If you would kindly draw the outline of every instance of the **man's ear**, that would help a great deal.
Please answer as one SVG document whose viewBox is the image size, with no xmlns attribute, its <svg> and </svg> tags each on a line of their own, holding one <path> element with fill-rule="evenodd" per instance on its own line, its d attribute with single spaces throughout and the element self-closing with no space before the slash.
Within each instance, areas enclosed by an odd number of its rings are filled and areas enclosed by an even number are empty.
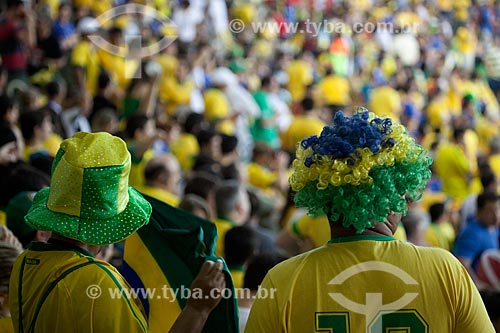
<svg viewBox="0 0 500 333">
<path fill-rule="evenodd" d="M 37 230 L 36 234 L 35 235 L 34 241 L 45 242 L 50 238 L 52 233 L 51 231 L 47 231 Z"/>
<path fill-rule="evenodd" d="M 9 305 L 8 292 L 0 291 L 0 309 L 10 308 L 9 307 Z"/>
</svg>

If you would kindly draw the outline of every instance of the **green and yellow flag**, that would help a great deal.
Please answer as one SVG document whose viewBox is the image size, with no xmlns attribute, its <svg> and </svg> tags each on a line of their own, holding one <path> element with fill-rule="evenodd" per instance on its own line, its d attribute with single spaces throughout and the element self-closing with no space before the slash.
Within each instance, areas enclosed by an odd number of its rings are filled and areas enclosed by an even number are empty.
<svg viewBox="0 0 500 333">
<path fill-rule="evenodd" d="M 121 272 L 131 286 L 133 292 L 142 302 L 148 321 L 151 333 L 163 333 L 169 330 L 185 305 L 190 286 L 200 269 L 204 261 L 222 259 L 214 256 L 217 231 L 215 226 L 212 222 L 204 220 L 185 211 L 178 209 L 148 196 L 144 196 L 151 204 L 153 208 L 150 222 L 125 241 L 124 261 Z M 226 277 L 226 296 L 231 290 L 232 296 L 228 298 L 223 298 L 217 307 L 212 311 L 205 325 L 204 332 L 211 333 L 239 333 L 237 301 L 234 292 L 234 286 L 228 269 L 224 262 L 224 270 Z"/>
</svg>

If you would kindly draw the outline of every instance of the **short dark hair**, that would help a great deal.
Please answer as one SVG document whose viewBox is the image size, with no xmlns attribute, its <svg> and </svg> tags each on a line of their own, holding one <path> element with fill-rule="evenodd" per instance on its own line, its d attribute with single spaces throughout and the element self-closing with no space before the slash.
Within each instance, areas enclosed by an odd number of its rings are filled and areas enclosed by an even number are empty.
<svg viewBox="0 0 500 333">
<path fill-rule="evenodd" d="M 215 194 L 216 208 L 217 215 L 222 217 L 227 216 L 233 212 L 237 204 L 240 199 L 240 194 L 241 186 L 239 182 L 233 180 L 229 180 L 223 182 L 216 190 Z"/>
<path fill-rule="evenodd" d="M 456 140 L 463 137 L 465 134 L 465 129 L 460 127 L 458 128 L 454 128 L 453 131 L 453 139 Z"/>
<path fill-rule="evenodd" d="M 445 204 L 443 203 L 435 203 L 429 207 L 429 213 L 431 220 L 431 222 L 436 222 L 444 214 L 445 210 Z"/>
<path fill-rule="evenodd" d="M 46 89 L 48 97 L 51 98 L 56 96 L 60 93 L 61 89 L 60 84 L 56 81 L 52 81 L 47 84 Z"/>
<path fill-rule="evenodd" d="M 223 154 L 227 154 L 234 151 L 237 147 L 238 143 L 238 140 L 236 136 L 231 135 L 221 134 L 221 150 Z"/>
<path fill-rule="evenodd" d="M 179 204 L 178 208 L 188 211 L 192 213 L 197 209 L 201 210 L 209 220 L 210 216 L 210 210 L 206 200 L 194 194 L 188 194 L 183 197 L 183 198 Z"/>
<path fill-rule="evenodd" d="M 271 78 L 270 76 L 266 76 L 261 79 L 261 87 L 263 88 L 269 86 L 271 82 Z"/>
<path fill-rule="evenodd" d="M 169 171 L 167 167 L 166 167 L 164 163 L 154 162 L 149 162 L 146 166 L 144 171 L 144 175 L 146 184 L 149 184 L 157 179 L 160 175 L 165 174 L 169 177 Z"/>
<path fill-rule="evenodd" d="M 8 112 L 15 106 L 15 103 L 13 99 L 6 95 L 1 95 L 0 98 L 0 121 L 6 121 L 3 119 L 7 113 Z"/>
<path fill-rule="evenodd" d="M 258 247 L 258 242 L 256 232 L 251 228 L 247 226 L 236 226 L 226 232 L 224 240 L 224 257 L 228 266 L 239 266 L 243 265 L 253 256 L 255 251 Z"/>
<path fill-rule="evenodd" d="M 212 139 L 218 135 L 218 134 L 216 131 L 212 130 L 206 130 L 204 129 L 197 133 L 197 140 L 200 147 L 207 145 Z"/>
<path fill-rule="evenodd" d="M 305 97 L 301 102 L 302 111 L 307 113 L 308 112 L 314 109 L 314 101 L 313 99 L 309 97 Z"/>
<path fill-rule="evenodd" d="M 251 259 L 248 265 L 245 273 L 244 282 L 244 287 L 254 291 L 258 290 L 259 287 L 269 270 L 287 258 L 282 255 L 277 253 L 264 253 L 256 256 Z"/>
<path fill-rule="evenodd" d="M 46 117 L 50 115 L 45 111 L 40 110 L 38 111 L 29 111 L 22 113 L 19 120 L 22 134 L 25 140 L 31 140 L 34 135 L 34 131 L 37 126 L 41 126 Z"/>
<path fill-rule="evenodd" d="M 199 113 L 191 112 L 186 118 L 183 128 L 185 133 L 193 134 L 195 135 L 202 129 L 204 120 L 204 116 L 201 114 L 197 114 Z"/>
<path fill-rule="evenodd" d="M 214 191 L 218 184 L 218 178 L 207 172 L 198 172 L 193 175 L 193 177 L 188 180 L 184 189 L 184 195 L 193 194 L 197 195 L 205 200 L 207 199 L 210 193 Z"/>
<path fill-rule="evenodd" d="M 483 189 L 487 188 L 493 184 L 496 180 L 496 176 L 493 172 L 489 171 L 487 172 L 482 173 L 480 179 Z"/>
<path fill-rule="evenodd" d="M 111 84 L 111 79 L 109 75 L 105 72 L 101 72 L 98 77 L 98 87 L 100 90 L 104 89 L 109 86 L 110 82 Z"/>
<path fill-rule="evenodd" d="M 479 210 L 485 207 L 487 203 L 492 202 L 497 202 L 499 199 L 499 195 L 493 192 L 484 192 L 478 195 L 476 203 L 477 203 L 477 210 Z"/>
<path fill-rule="evenodd" d="M 150 119 L 150 118 L 144 115 L 133 115 L 128 119 L 126 127 L 126 133 L 128 137 L 128 138 L 133 139 L 137 130 L 142 129 L 144 129 L 147 123 Z"/>
</svg>

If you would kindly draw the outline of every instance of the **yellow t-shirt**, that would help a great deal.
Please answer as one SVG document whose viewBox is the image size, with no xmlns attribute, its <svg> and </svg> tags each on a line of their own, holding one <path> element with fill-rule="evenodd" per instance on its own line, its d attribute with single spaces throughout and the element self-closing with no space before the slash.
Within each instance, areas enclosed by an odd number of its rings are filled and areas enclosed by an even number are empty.
<svg viewBox="0 0 500 333">
<path fill-rule="evenodd" d="M 305 214 L 294 220 L 291 220 L 288 226 L 290 233 L 294 236 L 300 239 L 309 238 L 313 243 L 317 247 L 321 246 L 327 243 L 330 239 L 330 228 L 328 220 L 325 215 L 317 217 L 311 217 Z"/>
<path fill-rule="evenodd" d="M 7 218 L 6 215 L 5 211 L 1 210 L 0 211 L 0 225 L 6 225 Z"/>
<path fill-rule="evenodd" d="M 213 88 L 206 91 L 203 97 L 205 104 L 205 116 L 207 120 L 211 122 L 218 121 L 226 117 L 230 114 L 231 110 L 230 105 L 225 95 L 221 90 Z M 218 131 L 225 134 L 230 135 L 234 133 L 234 123 L 229 120 L 225 120 L 218 122 L 217 127 Z"/>
<path fill-rule="evenodd" d="M 252 185 L 261 189 L 267 192 L 272 190 L 271 187 L 273 183 L 277 181 L 278 175 L 274 172 L 261 165 L 254 162 L 250 162 L 247 167 L 248 178 L 248 182 Z"/>
<path fill-rule="evenodd" d="M 230 267 L 230 273 L 232 277 L 234 285 L 234 288 L 239 289 L 244 287 L 244 280 L 245 272 L 243 268 L 241 267 Z"/>
<path fill-rule="evenodd" d="M 455 239 L 455 231 L 453 227 L 450 223 L 443 223 L 441 224 L 431 224 L 427 230 L 425 239 L 427 243 L 428 243 L 432 246 L 439 247 L 449 251 L 451 251 L 452 246 Z"/>
<path fill-rule="evenodd" d="M 191 134 L 187 133 L 182 133 L 176 141 L 172 143 L 171 147 L 170 147 L 173 154 L 177 159 L 183 171 L 187 171 L 192 169 L 196 157 L 199 153 L 199 145 L 197 140 L 195 136 Z"/>
<path fill-rule="evenodd" d="M 14 330 L 11 318 L 0 318 L 0 333 L 14 333 Z"/>
<path fill-rule="evenodd" d="M 175 77 L 168 76 L 163 78 L 160 83 L 159 99 L 166 105 L 165 109 L 168 115 L 174 115 L 178 106 L 183 105 L 189 105 L 191 93 L 193 89 L 193 85 L 192 82 L 179 83 Z"/>
<path fill-rule="evenodd" d="M 347 79 L 340 76 L 333 75 L 329 75 L 322 80 L 318 85 L 318 97 L 320 102 L 324 105 L 341 105 L 346 106 L 351 103 L 350 94 L 350 88 L 349 83 Z"/>
<path fill-rule="evenodd" d="M 298 60 L 291 62 L 291 63 L 288 69 L 288 74 L 289 78 L 288 89 L 291 95 L 293 102 L 300 102 L 305 97 L 306 87 L 313 82 L 312 69 L 308 63 L 302 60 Z"/>
<path fill-rule="evenodd" d="M 164 202 L 172 206 L 177 207 L 179 203 L 179 198 L 175 195 L 169 192 L 162 189 L 146 185 L 142 185 L 137 187 L 137 190 L 142 193 L 149 196 Z"/>
<path fill-rule="evenodd" d="M 145 179 L 144 174 L 146 165 L 154 156 L 154 152 L 152 149 L 148 149 L 143 155 L 140 159 L 134 156 L 133 149 L 133 145 L 129 145 L 129 150 L 132 156 L 132 160 L 130 172 L 129 177 L 129 184 L 134 187 L 139 187 L 145 185 Z"/>
<path fill-rule="evenodd" d="M 88 91 L 93 95 L 95 95 L 97 88 L 97 82 L 100 71 L 99 59 L 93 45 L 88 41 L 82 40 L 75 46 L 72 52 L 71 57 L 71 65 L 84 68 L 86 75 L 86 82 Z"/>
<path fill-rule="evenodd" d="M 488 158 L 488 162 L 493 172 L 497 178 L 498 179 L 500 179 L 500 154 L 493 154 Z"/>
<path fill-rule="evenodd" d="M 264 332 L 283 333 L 328 332 L 343 333 L 390 332 L 491 333 L 495 332 L 480 296 L 473 282 L 460 262 L 448 252 L 438 248 L 420 247 L 385 236 L 371 236 L 362 235 L 335 239 L 332 243 L 294 257 L 278 265 L 269 271 L 260 288 L 260 294 L 253 304 L 246 327 L 246 333 L 260 333 Z"/>
<path fill-rule="evenodd" d="M 123 290 L 127 288 L 130 294 L 130 286 L 114 267 L 108 263 L 94 258 L 91 253 L 73 246 L 62 243 L 36 243 L 31 244 L 29 248 L 19 256 L 14 265 L 10 281 L 9 295 L 12 320 L 16 332 L 21 332 L 20 323 L 26 333 L 33 324 L 33 331 L 50 333 L 127 332 L 147 332 L 148 328 L 140 302 L 128 296 Z M 113 296 L 115 292 L 120 293 L 121 297 Z M 19 319 L 22 305 L 22 320 Z"/>
<path fill-rule="evenodd" d="M 434 163 L 435 170 L 442 181 L 443 187 L 443 192 L 452 197 L 452 198 L 463 199 L 470 194 L 470 188 L 467 182 L 467 174 L 470 170 L 467 158 L 463 150 L 458 145 L 450 143 L 445 143 L 437 151 Z"/>
<path fill-rule="evenodd" d="M 131 78 L 133 78 L 138 68 L 139 64 L 137 60 L 130 59 L 126 59 L 126 51 L 121 55 L 112 54 L 103 49 L 98 49 L 97 53 L 99 60 L 103 67 L 110 75 L 115 83 L 123 90 L 124 90 L 129 86 Z"/>
<path fill-rule="evenodd" d="M 230 108 L 229 103 L 226 97 L 222 91 L 218 89 L 213 88 L 206 91 L 204 95 L 205 109 L 205 115 L 208 120 L 212 120 L 219 119 L 226 117 L 229 113 Z"/>
<path fill-rule="evenodd" d="M 296 116 L 292 121 L 289 127 L 283 135 L 282 138 L 282 147 L 290 151 L 295 151 L 297 144 L 303 139 L 313 135 L 320 135 L 322 130 L 326 124 L 322 121 L 320 119 L 306 116 Z"/>
<path fill-rule="evenodd" d="M 217 218 L 214 223 L 215 223 L 217 229 L 218 237 L 216 243 L 216 248 L 215 252 L 216 256 L 224 256 L 224 252 L 225 236 L 226 232 L 231 229 L 234 225 L 235 224 L 231 221 L 225 219 L 219 218 Z"/>
<path fill-rule="evenodd" d="M 374 112 L 377 116 L 385 116 L 390 118 L 394 121 L 399 121 L 399 119 L 401 108 L 401 100 L 400 96 L 398 92 L 392 88 L 388 86 L 382 86 L 374 89 L 371 94 L 369 103 L 370 107 L 370 111 Z"/>
<path fill-rule="evenodd" d="M 395 233 L 394 234 L 394 238 L 401 241 L 407 241 L 407 237 L 406 232 L 402 223 L 400 223 L 397 228 Z"/>
</svg>

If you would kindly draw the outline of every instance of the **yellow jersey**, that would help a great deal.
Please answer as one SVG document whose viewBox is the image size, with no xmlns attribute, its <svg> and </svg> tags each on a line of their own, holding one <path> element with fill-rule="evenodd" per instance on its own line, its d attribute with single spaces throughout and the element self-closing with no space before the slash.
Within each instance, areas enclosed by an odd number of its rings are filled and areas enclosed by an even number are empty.
<svg viewBox="0 0 500 333">
<path fill-rule="evenodd" d="M 290 233 L 294 236 L 300 239 L 309 238 L 313 243 L 315 247 L 321 246 L 327 243 L 330 238 L 330 228 L 328 220 L 326 215 L 321 216 L 317 217 L 311 217 L 306 214 L 304 214 L 297 219 L 291 220 L 288 226 Z"/>
<path fill-rule="evenodd" d="M 71 64 L 74 66 L 83 68 L 85 72 L 86 76 L 86 82 L 87 88 L 92 95 L 94 96 L 97 91 L 97 82 L 100 71 L 99 59 L 93 45 L 89 41 L 83 40 L 78 43 L 74 48 L 71 55 Z"/>
<path fill-rule="evenodd" d="M 435 169 L 443 184 L 443 192 L 452 197 L 458 199 L 463 199 L 471 193 L 467 179 L 467 174 L 471 171 L 467 157 L 463 149 L 457 145 L 452 143 L 447 143 L 438 148 L 435 159 L 434 164 Z"/>
<path fill-rule="evenodd" d="M 14 330 L 11 318 L 0 318 L 0 333 L 14 333 Z"/>
<path fill-rule="evenodd" d="M 224 252 L 225 236 L 226 232 L 231 229 L 234 225 L 235 224 L 231 221 L 226 219 L 221 218 L 217 218 L 214 223 L 215 223 L 217 230 L 218 237 L 216 243 L 216 248 L 215 252 L 216 256 L 224 256 Z"/>
<path fill-rule="evenodd" d="M 297 256 L 279 264 L 268 273 L 259 290 L 258 296 L 251 310 L 245 333 L 283 333 L 326 332 L 345 333 L 386 332 L 495 333 L 477 289 L 465 269 L 453 255 L 443 249 L 420 247 L 385 236 L 360 235 L 333 239 L 329 244 Z"/>
<path fill-rule="evenodd" d="M 402 106 L 400 94 L 396 90 L 389 86 L 382 86 L 374 89 L 371 94 L 369 103 L 370 109 L 373 112 L 378 116 L 385 116 L 390 118 L 394 121 L 398 122 Z"/>
<path fill-rule="evenodd" d="M 306 116 L 296 116 L 292 121 L 289 127 L 283 135 L 282 138 L 282 147 L 287 150 L 291 151 L 295 151 L 299 142 L 305 138 L 314 135 L 320 135 L 323 129 L 326 124 L 321 120 L 317 118 Z"/>
<path fill-rule="evenodd" d="M 431 246 L 438 247 L 442 248 L 446 250 L 451 251 L 456 235 L 453 227 L 450 223 L 446 222 L 441 224 L 431 224 L 427 230 L 425 239 Z"/>
<path fill-rule="evenodd" d="M 54 243 L 32 243 L 29 248 L 18 257 L 12 271 L 9 292 L 10 308 L 15 332 L 63 333 L 114 332 L 148 332 L 147 325 L 140 302 L 130 297 L 130 286 L 112 265 L 106 262 L 96 259 L 91 253 L 70 244 L 54 241 Z M 122 297 L 116 297 L 118 292 Z"/>
<path fill-rule="evenodd" d="M 137 190 L 142 193 L 166 203 L 172 206 L 177 207 L 180 201 L 178 197 L 175 195 L 167 191 L 160 188 L 155 187 L 146 185 L 142 185 L 137 187 Z"/>
<path fill-rule="evenodd" d="M 318 90 L 319 95 L 318 97 L 322 105 L 339 105 L 346 106 L 351 103 L 350 94 L 350 89 L 349 82 L 346 78 L 339 76 L 333 75 L 329 75 L 324 78 L 318 85 Z"/>
</svg>

